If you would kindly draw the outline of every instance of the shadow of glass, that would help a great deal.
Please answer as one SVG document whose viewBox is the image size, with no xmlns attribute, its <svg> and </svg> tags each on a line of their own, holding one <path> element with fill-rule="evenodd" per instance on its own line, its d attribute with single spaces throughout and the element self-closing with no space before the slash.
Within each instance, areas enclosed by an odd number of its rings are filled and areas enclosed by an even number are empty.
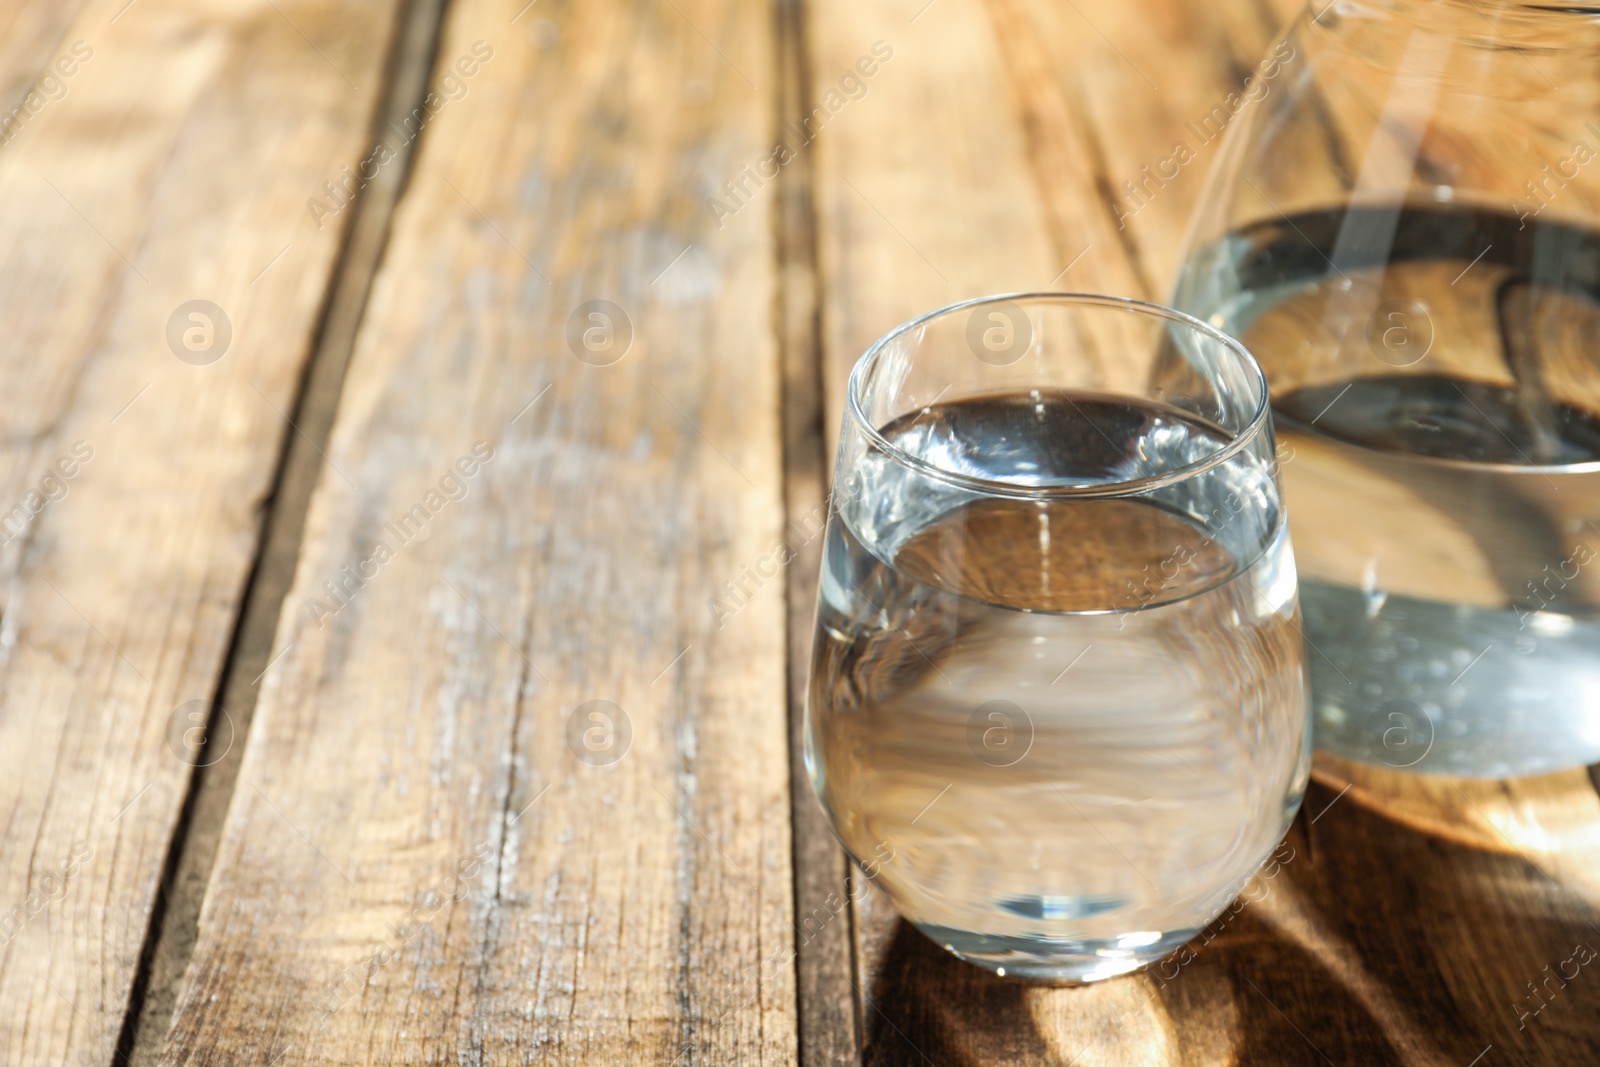
<svg viewBox="0 0 1600 1067">
<path fill-rule="evenodd" d="M 1600 914 L 1581 892 L 1565 887 L 1516 850 L 1420 830 L 1413 819 L 1397 820 L 1318 781 L 1286 842 L 1295 851 L 1271 879 L 1258 879 L 1237 909 L 1226 912 L 1182 953 L 1139 974 L 1088 987 L 1048 987 L 1000 977 L 956 959 L 901 920 L 865 959 L 864 1064 L 1088 1063 L 1415 1064 L 1466 1067 L 1494 1048 L 1494 1063 L 1591 1063 L 1600 1041 Z"/>
</svg>

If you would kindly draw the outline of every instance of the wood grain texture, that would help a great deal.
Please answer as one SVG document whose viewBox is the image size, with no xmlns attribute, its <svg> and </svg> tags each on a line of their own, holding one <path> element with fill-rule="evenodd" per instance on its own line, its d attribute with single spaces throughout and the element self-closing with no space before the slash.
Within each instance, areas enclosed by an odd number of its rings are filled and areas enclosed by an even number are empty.
<svg viewBox="0 0 1600 1067">
<path fill-rule="evenodd" d="M 1505 783 L 1452 782 L 1319 759 L 1317 778 L 1277 859 L 1189 951 L 1141 974 L 1081 989 L 1029 986 L 962 964 L 897 918 L 881 897 L 868 892 L 853 913 L 859 1006 L 865 1063 L 1427 1064 L 1562 1063 L 1584 1058 L 1600 989 L 1577 947 L 1600 948 L 1595 890 L 1600 802 L 1583 772 Z M 1036 4 L 1015 0 L 876 8 L 878 23 L 824 0 L 811 6 L 817 84 L 849 59 L 857 35 L 892 38 L 897 51 L 867 98 L 834 120 L 815 154 L 829 422 L 842 406 L 845 373 L 870 339 L 901 319 L 970 292 L 1039 287 L 1049 278 L 1019 284 L 1017 268 L 1067 262 L 1089 248 L 1057 286 L 1164 298 L 1171 289 L 1184 227 L 1213 158 L 1201 154 L 1131 215 L 1114 193 L 1185 135 L 1183 125 L 1238 88 L 1295 5 Z"/>
<path fill-rule="evenodd" d="M 444 0 L 409 0 L 402 6 L 383 102 L 366 145 L 384 143 L 395 155 L 362 189 L 350 209 L 350 221 L 297 404 L 287 411 L 295 430 L 285 443 L 257 558 L 249 581 L 213 715 L 223 717 L 236 739 L 248 735 L 261 677 L 272 664 L 278 619 L 294 576 L 311 495 L 326 464 L 325 455 L 341 387 L 363 311 L 385 245 L 391 216 L 407 177 L 415 144 L 404 124 L 426 100 Z M 185 819 L 180 823 L 181 845 L 174 850 L 147 943 L 149 959 L 142 990 L 137 986 L 122 1044 L 125 1067 L 153 1067 L 161 1055 L 182 978 L 198 932 L 198 918 L 246 745 L 236 742 L 216 761 L 196 768 Z"/>
<path fill-rule="evenodd" d="M 1036 0 L 990 0 L 999 38 L 1016 58 L 1011 64 L 1021 120 L 1031 128 L 1045 200 L 1057 214 L 1111 215 L 1111 225 L 1085 219 L 1075 227 L 1108 245 L 1120 245 L 1135 277 L 1095 276 L 1092 289 L 1165 301 L 1170 295 L 1194 205 L 1219 152 L 1221 134 L 1237 117 L 1227 109 L 1231 96 L 1242 112 L 1258 101 L 1239 104 L 1247 77 L 1253 93 L 1281 91 L 1287 80 L 1283 68 L 1267 79 L 1257 70 L 1278 27 L 1276 14 L 1248 1 L 1203 6 L 1165 3 L 1063 5 Z"/>
<path fill-rule="evenodd" d="M 1143 974 L 1076 990 L 1026 985 L 961 964 L 909 927 L 845 863 L 804 782 L 800 729 L 824 487 L 850 366 L 872 339 L 916 312 L 988 291 L 1055 287 L 1165 297 L 1214 142 L 1171 179 L 1129 190 L 1241 82 L 1297 4 L 1006 0 L 782 1 L 772 9 L 720 0 L 455 0 L 436 39 L 437 2 L 118 2 L 0 9 L 0 104 L 38 103 L 0 135 L 0 360 L 12 391 L 0 424 L 0 1064 L 187 1065 L 618 1063 L 1412 1064 L 1447 1067 L 1590 1062 L 1600 994 L 1600 799 L 1592 772 L 1495 783 L 1428 778 L 1321 757 L 1304 810 L 1276 858 L 1190 949 Z M 233 338 L 214 363 L 170 351 L 167 322 L 191 298 L 221 305 Z M 420 152 L 410 185 L 399 150 L 359 201 L 327 185 L 371 157 L 375 120 Z M 391 53 L 429 84 L 385 82 Z"/>
<path fill-rule="evenodd" d="M 370 121 L 394 5 L 279 2 L 112 5 L 11 8 L 5 64 L 32 38 L 39 70 L 70 54 L 64 86 L 0 151 L 0 313 L 7 325 L 0 362 L 9 390 L 0 433 L 0 598 L 0 1062 L 7 1064 L 109 1064 L 116 1056 L 161 877 L 194 765 L 211 757 L 186 742 L 204 728 L 259 535 L 259 513 L 289 427 L 281 413 L 292 404 L 343 227 L 315 225 L 304 203 L 343 164 L 356 162 Z M 178 349 L 168 346 L 168 325 L 185 301 L 217 304 L 209 343 L 202 323 L 177 315 Z"/>
<path fill-rule="evenodd" d="M 470 1 L 452 5 L 438 54 L 440 72 L 465 55 L 479 60 L 466 93 L 431 119 L 356 346 L 333 436 L 326 471 L 311 508 L 298 577 L 279 624 L 281 659 L 266 676 L 164 1064 L 790 1062 L 796 1055 L 783 594 L 769 567 L 783 524 L 770 188 L 720 218 L 707 201 L 771 153 L 773 24 L 762 9 L 712 0 L 668 4 Z M 736 611 L 716 611 L 726 581 L 748 592 Z M 590 318 L 589 300 L 611 300 L 610 323 Z"/>
<path fill-rule="evenodd" d="M 808 148 L 815 163 L 828 456 L 833 456 L 849 368 L 871 342 L 897 324 L 934 307 L 995 291 L 1050 288 L 1054 284 L 1092 283 L 1099 266 L 1088 256 L 1063 273 L 1083 245 L 1065 251 L 1051 243 L 1053 227 L 1029 167 L 1027 137 L 1015 120 L 1001 47 L 982 4 L 939 1 L 917 16 L 922 3 L 849 4 L 820 0 L 810 6 L 813 110 L 837 106 Z M 850 100 L 838 87 L 880 40 L 893 53 L 868 80 L 861 99 Z"/>
<path fill-rule="evenodd" d="M 54 3 L 41 0 L 0 5 L 0 144 L 10 143 L 50 106 L 71 95 L 69 69 L 75 78 L 79 65 L 71 53 L 72 39 L 62 39 L 83 6 L 82 0 Z M 53 80 L 40 82 L 48 74 Z"/>
<path fill-rule="evenodd" d="M 784 542 L 794 554 L 785 571 L 789 654 L 788 681 L 792 832 L 795 876 L 796 970 L 800 1063 L 805 1067 L 844 1067 L 858 1063 L 859 1047 L 851 942 L 849 863 L 814 796 L 805 764 L 805 706 L 810 677 L 815 600 L 827 513 L 823 380 L 818 317 L 816 228 L 812 153 L 800 151 L 778 176 L 774 222 L 780 281 L 780 347 L 782 351 L 784 487 L 787 521 Z M 813 107 L 805 13 L 799 0 L 787 0 L 777 6 L 780 80 L 777 107 L 780 131 L 802 124 Z"/>
</svg>

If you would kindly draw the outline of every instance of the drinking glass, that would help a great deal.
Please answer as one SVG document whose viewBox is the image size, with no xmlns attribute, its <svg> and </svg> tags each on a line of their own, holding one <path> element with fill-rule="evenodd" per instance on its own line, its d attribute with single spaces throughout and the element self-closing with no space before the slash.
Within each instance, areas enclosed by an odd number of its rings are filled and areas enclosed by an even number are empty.
<svg viewBox="0 0 1600 1067">
<path fill-rule="evenodd" d="M 1038 293 L 990 297 L 946 307 L 898 327 L 868 349 L 851 374 L 825 542 L 807 714 L 806 767 L 838 837 L 905 918 L 954 954 L 1000 973 L 1070 982 L 1108 978 L 1160 958 L 1191 938 L 1229 903 L 1282 837 L 1301 801 L 1310 767 L 1307 687 L 1293 559 L 1283 515 L 1264 374 L 1241 344 L 1206 324 L 1155 304 L 1103 296 Z"/>
<path fill-rule="evenodd" d="M 1227 126 L 1173 303 L 1242 340 L 1265 366 L 1283 445 L 1283 476 L 1300 558 L 1317 746 L 1342 756 L 1421 772 L 1503 778 L 1600 762 L 1600 532 L 1600 141 L 1600 25 L 1591 6 L 1501 0 L 1315 0 L 1275 44 Z"/>
</svg>

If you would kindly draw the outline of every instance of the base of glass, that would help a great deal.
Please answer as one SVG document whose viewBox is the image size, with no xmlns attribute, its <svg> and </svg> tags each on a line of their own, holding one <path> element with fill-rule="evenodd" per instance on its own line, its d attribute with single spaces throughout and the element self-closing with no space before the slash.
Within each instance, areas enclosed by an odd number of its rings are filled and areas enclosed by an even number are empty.
<svg viewBox="0 0 1600 1067">
<path fill-rule="evenodd" d="M 914 923 L 918 930 L 962 960 L 983 967 L 1000 976 L 1064 985 L 1082 985 L 1133 972 L 1161 959 L 1199 935 L 1194 928 L 1171 932 L 1135 931 L 1103 939 L 1057 939 L 983 934 L 934 925 Z"/>
</svg>

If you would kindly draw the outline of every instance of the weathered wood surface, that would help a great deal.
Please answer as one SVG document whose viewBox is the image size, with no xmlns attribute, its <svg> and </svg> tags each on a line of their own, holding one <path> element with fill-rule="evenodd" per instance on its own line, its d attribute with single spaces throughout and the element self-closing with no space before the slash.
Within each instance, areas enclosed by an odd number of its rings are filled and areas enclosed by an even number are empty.
<svg viewBox="0 0 1600 1067">
<path fill-rule="evenodd" d="M 231 653 L 219 688 L 216 715 L 223 715 L 236 738 L 248 735 L 262 674 L 271 666 L 279 614 L 293 579 L 310 498 L 326 464 L 325 451 L 348 359 L 385 242 L 394 206 L 404 184 L 416 144 L 405 124 L 425 100 L 444 0 L 408 0 L 400 12 L 385 94 L 372 134 L 395 154 L 359 192 L 349 209 L 350 219 L 298 404 L 291 413 L 295 432 L 286 439 L 252 576 L 243 602 Z M 126 1067 L 152 1067 L 158 1061 L 171 1019 L 182 973 L 194 947 L 200 910 L 245 746 L 238 743 L 196 771 L 180 844 L 169 859 L 169 875 L 163 885 L 164 904 L 147 940 L 148 965 L 138 1012 L 125 1031 Z"/>
<path fill-rule="evenodd" d="M 11 396 L 0 507 L 58 494 L 1 546 L 0 904 L 27 914 L 0 946 L 0 1064 L 614 1063 L 1535 1064 L 1593 1060 L 1600 981 L 1577 947 L 1600 948 L 1600 795 L 1582 771 L 1499 784 L 1429 779 L 1322 758 L 1301 818 L 1243 903 L 1188 952 L 1146 973 L 1079 990 L 1027 986 L 963 965 L 899 921 L 846 866 L 805 783 L 798 732 L 823 501 L 849 366 L 874 337 L 927 308 L 998 289 L 1088 289 L 1163 299 L 1217 142 L 1201 122 L 1255 67 L 1297 4 L 1011 0 L 694 2 L 455 0 L 364 5 L 14 4 L 0 12 L 0 104 L 38 106 L 0 136 L 0 295 Z M 225 307 L 234 331 L 225 359 L 180 363 L 163 336 L 173 308 L 196 297 Z M 354 205 L 319 193 L 395 126 L 419 155 L 395 154 Z M 220 688 L 229 753 L 184 748 L 185 702 L 201 715 Z M 95 452 L 58 483 L 40 479 L 80 439 Z M 1182 142 L 1193 155 L 1165 182 L 1146 175 Z M 80 40 L 94 53 L 68 76 L 54 64 Z M 54 901 L 43 880 L 64 863 L 74 872 Z"/>
<path fill-rule="evenodd" d="M 766 564 L 783 526 L 771 190 L 719 221 L 705 200 L 771 151 L 773 32 L 767 11 L 717 0 L 663 5 L 466 0 L 450 7 L 437 57 L 468 89 L 431 119 L 361 330 L 277 643 L 283 654 L 266 676 L 163 1063 L 791 1062 L 796 1054 L 783 597 Z M 743 582 L 751 596 L 737 609 L 722 583 Z"/>
<path fill-rule="evenodd" d="M 165 869 L 194 768 L 228 745 L 226 725 L 199 748 L 256 551 L 262 506 L 269 493 L 343 230 L 338 219 L 318 229 L 304 202 L 361 151 L 379 92 L 394 3 L 10 3 L 0 15 L 0 90 L 7 116 L 0 144 L 0 372 L 7 384 L 0 445 L 0 613 L 0 1064 L 111 1064 L 119 1057 Z M 193 320 L 181 306 L 195 299 L 222 309 Z"/>
<path fill-rule="evenodd" d="M 859 1061 L 850 912 L 844 905 L 849 889 L 849 860 L 828 827 L 825 814 L 815 801 L 804 765 L 804 712 L 811 665 L 813 616 L 827 511 L 826 487 L 831 455 L 827 454 L 817 298 L 817 257 L 812 153 L 805 151 L 794 133 L 811 116 L 814 96 L 808 62 L 806 12 L 801 0 L 782 0 L 777 9 L 780 138 L 795 154 L 777 179 L 775 228 L 780 279 L 779 315 L 783 373 L 784 498 L 789 520 L 785 543 L 794 554 L 785 571 L 788 636 L 788 700 L 796 942 L 796 973 L 800 1062 L 806 1067 L 846 1067 Z"/>
<path fill-rule="evenodd" d="M 72 38 L 64 37 L 83 5 L 82 0 L 60 3 L 28 2 L 8 4 L 0 8 L 0 144 L 8 143 L 52 103 L 65 99 L 71 92 L 70 78 L 76 76 L 78 65 L 71 53 Z"/>
</svg>

